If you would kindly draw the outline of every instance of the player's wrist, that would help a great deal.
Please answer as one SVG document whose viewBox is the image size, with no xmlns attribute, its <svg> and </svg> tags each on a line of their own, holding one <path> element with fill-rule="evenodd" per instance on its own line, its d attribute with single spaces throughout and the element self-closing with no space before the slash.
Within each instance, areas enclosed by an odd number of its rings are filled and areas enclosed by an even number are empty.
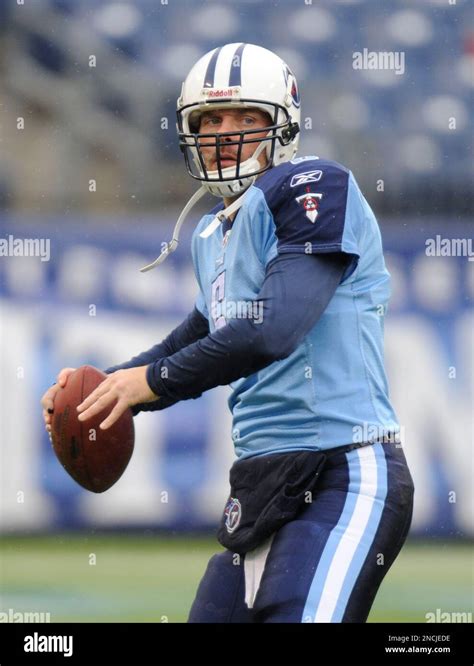
<svg viewBox="0 0 474 666">
<path fill-rule="evenodd" d="M 146 366 L 145 377 L 148 387 L 154 396 L 153 401 L 159 400 L 163 392 L 162 388 L 156 380 L 156 373 L 155 371 L 159 361 L 156 361 Z"/>
</svg>

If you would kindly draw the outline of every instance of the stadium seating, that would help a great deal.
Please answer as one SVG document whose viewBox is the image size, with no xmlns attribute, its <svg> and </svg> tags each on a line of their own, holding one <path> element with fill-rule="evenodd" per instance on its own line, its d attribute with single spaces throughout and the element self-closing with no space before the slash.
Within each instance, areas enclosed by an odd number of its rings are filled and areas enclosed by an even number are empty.
<svg viewBox="0 0 474 666">
<path fill-rule="evenodd" d="M 474 40 L 469 30 L 469 1 L 459 0 L 455 7 L 433 0 L 415 5 L 411 2 L 383 3 L 372 0 L 321 1 L 312 5 L 293 0 L 272 3 L 256 0 L 239 5 L 229 2 L 196 3 L 191 0 L 123 2 L 100 0 L 43 0 L 28 6 L 0 3 L 0 36 L 6 52 L 5 91 L 11 107 L 38 105 L 50 119 L 50 123 L 66 131 L 51 134 L 52 155 L 59 160 L 63 150 L 55 143 L 72 141 L 88 156 L 97 149 L 116 165 L 123 190 L 132 190 L 145 206 L 169 201 L 174 195 L 174 182 L 192 192 L 193 182 L 182 184 L 183 162 L 175 144 L 175 102 L 184 75 L 199 56 L 220 43 L 243 40 L 261 44 L 282 54 L 297 73 L 302 91 L 303 117 L 313 129 L 304 128 L 302 148 L 343 162 L 355 171 L 362 187 L 374 191 L 373 183 L 382 178 L 391 185 L 388 190 L 405 190 L 409 199 L 404 205 L 415 209 L 420 203 L 409 192 L 424 192 L 423 199 L 439 210 L 446 198 L 463 207 L 471 176 L 469 101 L 473 86 Z M 353 54 L 364 50 L 404 52 L 405 73 L 353 69 Z M 9 169 L 8 153 L 0 158 L 0 173 L 15 172 L 18 183 L 8 184 L 15 191 L 27 178 L 21 168 Z M 388 191 L 381 205 L 396 210 L 400 195 Z M 166 159 L 166 174 L 160 180 L 150 176 L 161 169 Z M 449 129 L 450 117 L 456 118 L 456 128 Z M 95 56 L 97 65 L 90 67 L 89 56 Z M 446 164 L 451 174 L 446 183 Z"/>
</svg>

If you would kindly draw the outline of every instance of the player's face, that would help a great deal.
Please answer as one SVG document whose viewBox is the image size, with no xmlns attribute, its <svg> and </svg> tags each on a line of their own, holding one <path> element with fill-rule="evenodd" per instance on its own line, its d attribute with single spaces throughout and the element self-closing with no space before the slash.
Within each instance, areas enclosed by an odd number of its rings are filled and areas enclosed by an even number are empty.
<svg viewBox="0 0 474 666">
<path fill-rule="evenodd" d="M 263 138 L 269 132 L 263 128 L 269 127 L 272 123 L 270 115 L 258 109 L 248 109 L 217 109 L 203 113 L 200 122 L 199 132 L 209 134 L 248 130 L 262 129 L 262 131 L 248 136 L 254 138 Z M 239 134 L 224 137 L 221 141 L 221 168 L 236 166 L 239 144 L 227 145 L 229 141 L 239 141 Z M 217 162 L 215 140 L 211 137 L 202 137 L 200 141 L 201 150 L 206 167 L 210 171 L 217 170 Z M 242 145 L 241 162 L 247 160 L 255 151 L 260 144 L 255 142 Z M 264 149 L 258 158 L 262 167 L 266 165 L 267 159 Z M 207 148 L 206 144 L 213 144 Z"/>
</svg>

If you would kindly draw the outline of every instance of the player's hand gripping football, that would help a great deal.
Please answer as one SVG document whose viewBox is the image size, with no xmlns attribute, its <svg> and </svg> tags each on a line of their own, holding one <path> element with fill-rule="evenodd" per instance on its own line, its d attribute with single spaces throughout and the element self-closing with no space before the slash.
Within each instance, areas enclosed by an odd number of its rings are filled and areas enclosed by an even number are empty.
<svg viewBox="0 0 474 666">
<path fill-rule="evenodd" d="M 57 383 L 50 387 L 44 394 L 41 399 L 41 404 L 43 408 L 43 416 L 46 429 L 51 440 L 52 416 L 54 408 L 54 400 L 58 391 L 65 386 L 68 378 L 75 370 L 75 368 L 63 368 L 59 373 L 57 377 Z"/>
<path fill-rule="evenodd" d="M 146 365 L 127 369 L 119 370 L 109 375 L 77 408 L 79 421 L 85 421 L 100 412 L 105 408 L 117 402 L 108 416 L 100 425 L 100 429 L 104 430 L 112 426 L 128 408 L 140 403 L 156 401 L 158 397 L 151 390 L 146 379 Z"/>
</svg>

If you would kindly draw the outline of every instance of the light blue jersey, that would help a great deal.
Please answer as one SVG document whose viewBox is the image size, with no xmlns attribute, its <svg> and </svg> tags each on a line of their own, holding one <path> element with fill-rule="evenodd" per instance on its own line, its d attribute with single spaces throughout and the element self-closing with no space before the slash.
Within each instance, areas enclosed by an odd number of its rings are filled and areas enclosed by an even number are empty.
<svg viewBox="0 0 474 666">
<path fill-rule="evenodd" d="M 206 239 L 199 236 L 222 205 L 201 219 L 193 235 L 192 252 L 195 271 L 200 290 L 196 305 L 209 322 L 211 332 L 224 325 L 229 318 L 243 316 L 260 291 L 268 263 L 280 253 L 348 253 L 352 261 L 328 306 L 318 321 L 291 355 L 231 384 L 232 392 L 228 402 L 233 416 L 233 438 L 237 456 L 244 457 L 275 452 L 324 449 L 376 438 L 386 432 L 399 432 L 399 425 L 389 400 L 383 360 L 383 324 L 390 292 L 390 277 L 384 262 L 380 232 L 376 219 L 351 173 L 338 163 L 306 156 L 275 167 L 264 173 L 249 190 L 229 232 L 225 236 L 221 227 Z M 301 290 L 318 289 L 316 284 L 301 284 Z"/>
</svg>

